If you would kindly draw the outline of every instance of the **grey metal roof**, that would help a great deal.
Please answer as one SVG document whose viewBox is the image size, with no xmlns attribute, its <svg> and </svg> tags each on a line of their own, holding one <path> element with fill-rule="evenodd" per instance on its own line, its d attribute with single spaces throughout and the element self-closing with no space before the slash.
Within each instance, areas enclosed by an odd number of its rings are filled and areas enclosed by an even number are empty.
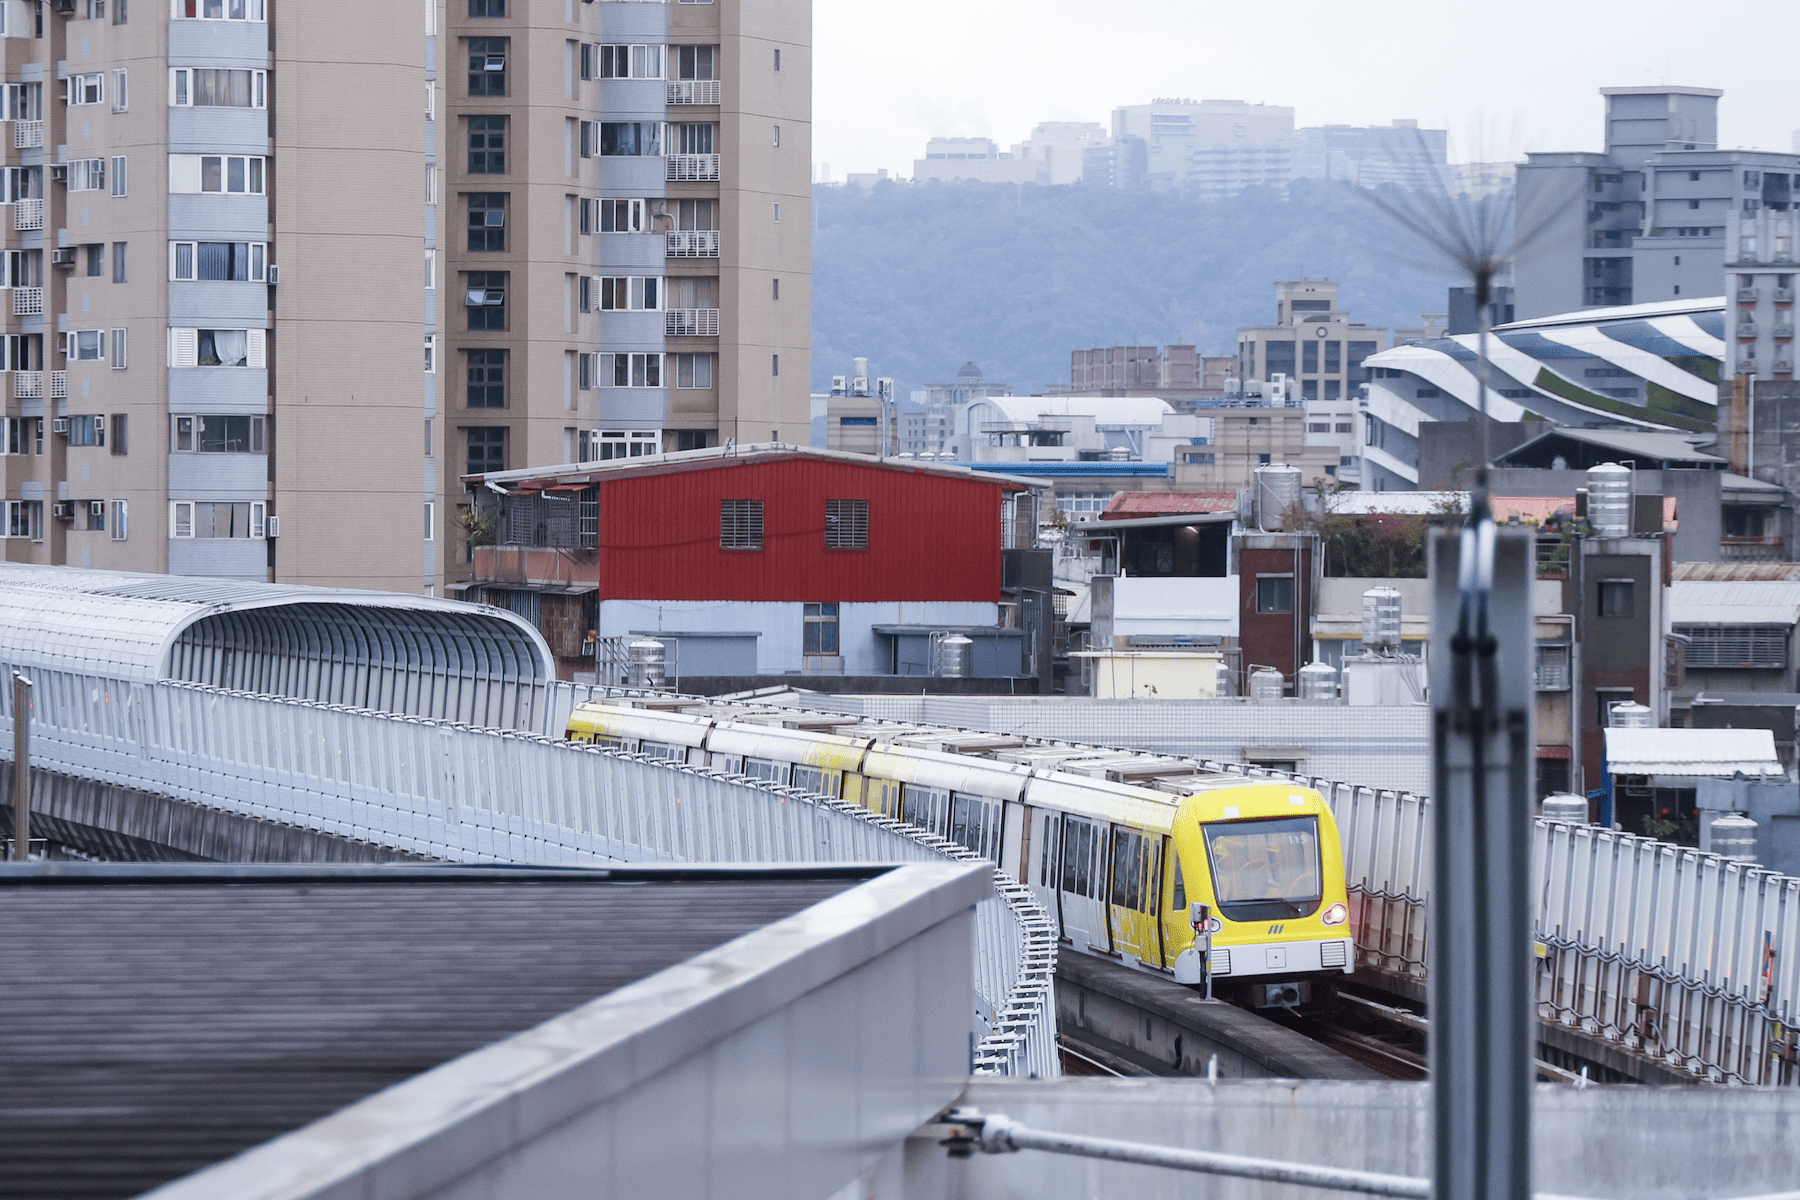
<svg viewBox="0 0 1800 1200">
<path fill-rule="evenodd" d="M 1548 431 L 1496 457 L 1495 465 L 1504 465 L 1533 447 L 1560 439 L 1576 441 L 1616 452 L 1625 457 L 1716 464 L 1725 464 L 1727 459 L 1698 450 L 1690 438 L 1679 433 L 1669 432 L 1629 430 L 1594 430 L 1563 427 Z"/>
<path fill-rule="evenodd" d="M 0 563 L 0 661 L 16 666 L 47 668 L 132 682 L 174 678 L 297 696 L 307 692 L 262 685 L 251 676 L 261 655 L 266 674 L 310 655 L 328 660 L 489 672 L 516 678 L 555 677 L 554 660 L 541 634 L 529 622 L 505 610 L 418 595 L 4 563 Z M 215 661 L 221 648 L 237 657 L 228 670 Z"/>
<path fill-rule="evenodd" d="M 7 966 L 7 1018 L 0 1029 L 0 1197 L 128 1197 L 237 1153 L 459 1056 L 537 1024 L 883 874 L 884 867 L 539 869 L 438 867 L 14 866 L 0 866 L 0 958 Z"/>
<path fill-rule="evenodd" d="M 1609 728 L 1604 730 L 1606 759 L 1614 775 L 1656 775 L 1730 778 L 1739 773 L 1750 777 L 1779 776 L 1784 772 L 1775 750 L 1772 732 L 1766 729 Z"/>
</svg>

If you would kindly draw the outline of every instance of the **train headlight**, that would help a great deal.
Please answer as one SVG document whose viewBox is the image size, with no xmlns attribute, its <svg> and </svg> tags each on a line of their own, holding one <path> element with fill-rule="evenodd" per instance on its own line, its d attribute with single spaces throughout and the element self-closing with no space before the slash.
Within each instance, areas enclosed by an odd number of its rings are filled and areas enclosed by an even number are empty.
<svg viewBox="0 0 1800 1200">
<path fill-rule="evenodd" d="M 1221 932 L 1223 927 L 1220 919 L 1216 917 L 1209 917 L 1204 924 L 1204 932 L 1214 934 Z"/>
<path fill-rule="evenodd" d="M 1321 918 L 1322 922 L 1329 927 L 1345 923 L 1348 918 L 1348 911 L 1346 905 L 1342 903 L 1334 903 L 1325 910 Z"/>
</svg>

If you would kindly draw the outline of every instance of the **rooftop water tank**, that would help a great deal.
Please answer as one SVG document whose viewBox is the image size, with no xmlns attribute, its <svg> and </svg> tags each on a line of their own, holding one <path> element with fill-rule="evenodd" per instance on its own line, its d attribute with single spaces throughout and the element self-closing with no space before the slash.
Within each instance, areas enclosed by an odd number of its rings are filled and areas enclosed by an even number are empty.
<svg viewBox="0 0 1800 1200">
<path fill-rule="evenodd" d="M 1542 800 L 1541 815 L 1548 820 L 1568 823 L 1583 824 L 1589 823 L 1589 804 L 1585 797 L 1565 793 L 1547 796 Z"/>
<path fill-rule="evenodd" d="M 1401 594 L 1396 588 L 1380 586 L 1365 591 L 1362 595 L 1362 642 L 1365 651 L 1373 653 L 1383 646 L 1398 652 L 1402 639 L 1402 617 Z"/>
<path fill-rule="evenodd" d="M 1221 698 L 1235 696 L 1235 684 L 1233 668 L 1228 660 L 1221 658 L 1217 664 L 1217 671 L 1214 695 Z"/>
<path fill-rule="evenodd" d="M 1609 725 L 1613 728 L 1652 728 L 1652 711 L 1647 707 L 1631 701 L 1613 705 L 1610 711 Z"/>
<path fill-rule="evenodd" d="M 628 686 L 653 689 L 662 688 L 665 684 L 665 645 L 661 642 L 650 637 L 631 641 L 628 646 Z"/>
<path fill-rule="evenodd" d="M 1280 671 L 1270 667 L 1258 667 L 1250 673 L 1248 691 L 1251 701 L 1255 703 L 1271 703 L 1278 702 L 1283 698 L 1284 688 L 1284 676 Z"/>
<path fill-rule="evenodd" d="M 949 633 L 935 637 L 932 648 L 933 675 L 945 678 L 969 678 L 972 673 L 972 640 L 959 634 Z"/>
<path fill-rule="evenodd" d="M 1624 538 L 1631 534 L 1633 471 L 1616 463 L 1603 463 L 1589 469 L 1587 513 L 1592 536 L 1600 538 Z"/>
<path fill-rule="evenodd" d="M 1712 852 L 1723 857 L 1747 863 L 1757 863 L 1757 823 L 1743 814 L 1734 812 L 1715 818 L 1710 825 L 1710 847 Z"/>
<path fill-rule="evenodd" d="M 1282 528 L 1282 519 L 1285 514 L 1300 507 L 1302 472 L 1297 468 L 1284 464 L 1272 464 L 1257 467 L 1255 471 L 1256 510 L 1259 529 L 1264 532 L 1279 532 Z"/>
<path fill-rule="evenodd" d="M 1338 697 L 1338 671 L 1326 662 L 1313 662 L 1299 669 L 1297 686 L 1300 699 L 1312 701 L 1335 701 Z"/>
</svg>

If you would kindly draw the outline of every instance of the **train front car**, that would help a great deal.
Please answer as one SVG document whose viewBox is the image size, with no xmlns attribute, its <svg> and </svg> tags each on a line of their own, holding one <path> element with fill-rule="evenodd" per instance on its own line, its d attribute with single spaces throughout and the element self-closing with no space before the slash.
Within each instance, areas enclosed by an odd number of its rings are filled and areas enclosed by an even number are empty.
<svg viewBox="0 0 1800 1200">
<path fill-rule="evenodd" d="M 1354 955 L 1339 837 L 1331 812 L 1317 791 L 1278 781 L 1210 789 L 1185 798 L 1178 807 L 1171 831 L 1187 902 L 1208 905 L 1211 937 L 1210 970 L 1215 992 L 1257 1007 L 1290 1006 L 1307 1001 L 1314 981 L 1327 981 L 1353 971 Z M 1199 955 L 1191 928 L 1168 930 L 1171 945 L 1182 946 L 1175 962 L 1177 980 L 1186 983 L 1201 982 Z M 1185 912 L 1171 913 L 1171 923 L 1186 924 Z"/>
</svg>

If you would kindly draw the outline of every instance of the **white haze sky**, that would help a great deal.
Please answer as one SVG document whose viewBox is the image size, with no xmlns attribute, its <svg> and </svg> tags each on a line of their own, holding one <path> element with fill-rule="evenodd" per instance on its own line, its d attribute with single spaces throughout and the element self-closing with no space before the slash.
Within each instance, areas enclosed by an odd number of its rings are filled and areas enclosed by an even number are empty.
<svg viewBox="0 0 1800 1200">
<path fill-rule="evenodd" d="M 1800 42 L 1800 7 L 1791 0 L 1738 0 L 1716 7 L 1684 0 L 1383 0 L 1355 5 L 1267 0 L 815 0 L 814 160 L 831 165 L 832 178 L 882 168 L 905 178 L 931 136 L 988 136 L 1008 148 L 1046 120 L 1094 121 L 1109 126 L 1112 108 L 1162 97 L 1229 99 L 1293 106 L 1297 125 L 1382 124 L 1401 117 L 1449 131 L 1451 161 L 1507 161 L 1529 150 L 1600 150 L 1603 114 L 1599 87 L 1670 83 L 1722 89 L 1720 143 L 1724 147 L 1787 151 L 1800 120 L 1800 75 L 1792 49 Z"/>
</svg>

